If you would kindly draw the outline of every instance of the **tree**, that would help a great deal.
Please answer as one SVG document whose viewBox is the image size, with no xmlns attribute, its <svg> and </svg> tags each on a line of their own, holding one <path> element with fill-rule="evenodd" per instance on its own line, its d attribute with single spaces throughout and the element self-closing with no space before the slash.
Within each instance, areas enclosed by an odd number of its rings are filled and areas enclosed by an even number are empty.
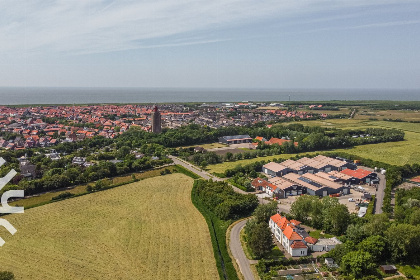
<svg viewBox="0 0 420 280">
<path fill-rule="evenodd" d="M 420 209 L 415 209 L 417 210 L 414 210 L 411 214 L 409 219 L 410 223 L 410 224 L 415 225 L 420 225 Z"/>
<path fill-rule="evenodd" d="M 119 159 L 124 159 L 130 152 L 130 147 L 126 146 L 122 146 L 121 149 L 120 147 L 116 153 L 116 157 Z"/>
<path fill-rule="evenodd" d="M 225 156 L 225 160 L 228 161 L 232 161 L 233 157 L 233 154 L 231 152 L 227 152 Z"/>
<path fill-rule="evenodd" d="M 344 233 L 346 230 L 350 219 L 350 215 L 348 209 L 345 205 L 339 204 L 330 208 L 325 211 L 324 220 L 324 227 L 325 231 L 329 232 L 336 235 L 340 235 Z"/>
<path fill-rule="evenodd" d="M 264 223 L 258 223 L 250 229 L 250 232 L 247 239 L 248 243 L 248 245 L 257 258 L 259 258 L 263 257 L 268 254 L 271 250 L 273 242 L 272 239 L 271 232 L 268 226 L 268 224 Z"/>
<path fill-rule="evenodd" d="M 368 252 L 372 257 L 374 262 L 377 263 L 381 261 L 382 260 L 386 260 L 387 258 L 387 249 L 386 240 L 383 236 L 375 235 L 367 238 L 360 243 L 358 245 L 359 250 L 362 250 Z"/>
<path fill-rule="evenodd" d="M 347 228 L 346 232 L 346 236 L 348 240 L 352 241 L 357 244 L 358 243 L 360 242 L 367 236 L 364 225 L 356 224 L 350 224 Z"/>
<path fill-rule="evenodd" d="M 204 170 L 208 165 L 207 161 L 202 161 L 200 164 L 201 169 Z"/>
<path fill-rule="evenodd" d="M 273 201 L 268 204 L 260 204 L 255 210 L 253 214 L 258 224 L 263 222 L 268 223 L 271 216 L 275 215 L 277 212 L 277 202 L 275 201 Z"/>
<path fill-rule="evenodd" d="M 390 225 L 388 214 L 384 213 L 383 214 L 373 215 L 370 217 L 368 223 L 364 225 L 364 228 L 368 236 L 375 235 L 382 235 L 387 229 Z"/>
<path fill-rule="evenodd" d="M 402 261 L 407 260 L 414 261 L 419 259 L 420 243 L 420 226 L 415 226 L 408 224 L 400 224 L 396 225 L 394 224 L 385 231 L 385 235 L 389 248 L 392 261 Z"/>
<path fill-rule="evenodd" d="M 357 251 L 353 251 L 348 253 L 342 258 L 340 266 L 341 270 L 346 274 L 350 274 L 357 279 L 361 279 L 364 275 L 368 275 L 372 273 L 376 266 L 371 255 L 367 252 L 361 250 Z"/>
<path fill-rule="evenodd" d="M 308 195 L 302 195 L 304 196 L 299 196 L 293 204 L 292 204 L 290 212 L 294 217 L 296 219 L 304 223 L 308 221 L 309 215 L 312 209 L 312 204 L 314 199 L 319 199 L 315 197 Z"/>
</svg>

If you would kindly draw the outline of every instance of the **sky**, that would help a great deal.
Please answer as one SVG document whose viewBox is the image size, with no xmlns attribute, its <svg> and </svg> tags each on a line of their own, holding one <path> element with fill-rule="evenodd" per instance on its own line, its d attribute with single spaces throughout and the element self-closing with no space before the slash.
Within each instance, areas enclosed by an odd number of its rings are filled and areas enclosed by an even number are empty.
<svg viewBox="0 0 420 280">
<path fill-rule="evenodd" d="M 0 0 L 0 87 L 149 87 L 311 89 L 365 89 L 420 89 L 420 1 L 390 0 L 262 0 L 256 1 L 240 0 L 140 0 L 134 1 L 82 0 Z"/>
</svg>

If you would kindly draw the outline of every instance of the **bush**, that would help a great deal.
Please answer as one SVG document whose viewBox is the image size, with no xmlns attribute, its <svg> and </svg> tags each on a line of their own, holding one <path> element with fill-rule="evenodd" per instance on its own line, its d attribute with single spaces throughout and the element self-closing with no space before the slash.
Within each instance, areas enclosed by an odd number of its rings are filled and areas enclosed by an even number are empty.
<svg viewBox="0 0 420 280">
<path fill-rule="evenodd" d="M 14 274 L 11 272 L 7 271 L 4 271 L 0 272 L 0 280 L 14 280 L 15 278 Z"/>
<path fill-rule="evenodd" d="M 63 192 L 65 193 L 61 193 L 60 195 L 52 197 L 51 200 L 54 201 L 59 200 L 63 200 L 74 196 L 74 194 L 67 192 Z"/>
</svg>

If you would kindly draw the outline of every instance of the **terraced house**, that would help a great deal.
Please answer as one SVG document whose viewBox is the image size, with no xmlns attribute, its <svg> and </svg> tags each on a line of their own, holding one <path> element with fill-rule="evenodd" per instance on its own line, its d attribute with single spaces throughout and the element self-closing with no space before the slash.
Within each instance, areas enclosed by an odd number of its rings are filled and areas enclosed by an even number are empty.
<svg viewBox="0 0 420 280">
<path fill-rule="evenodd" d="M 276 239 L 292 257 L 296 257 L 307 256 L 311 252 L 316 252 L 329 251 L 331 250 L 341 243 L 337 238 L 323 238 L 317 239 L 310 236 L 301 226 L 301 222 L 294 220 L 289 221 L 286 217 L 276 214 L 270 217 L 269 226 Z"/>
</svg>

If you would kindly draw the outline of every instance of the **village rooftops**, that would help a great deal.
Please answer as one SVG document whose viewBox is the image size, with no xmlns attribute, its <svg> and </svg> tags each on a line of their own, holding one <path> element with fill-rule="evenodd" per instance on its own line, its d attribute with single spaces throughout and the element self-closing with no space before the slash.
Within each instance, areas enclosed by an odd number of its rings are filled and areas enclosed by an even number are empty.
<svg viewBox="0 0 420 280">
<path fill-rule="evenodd" d="M 273 191 L 275 191 L 278 187 L 275 185 L 265 180 L 260 178 L 257 178 L 253 180 L 251 184 L 254 188 L 262 187 L 266 188 L 268 187 Z"/>
</svg>

